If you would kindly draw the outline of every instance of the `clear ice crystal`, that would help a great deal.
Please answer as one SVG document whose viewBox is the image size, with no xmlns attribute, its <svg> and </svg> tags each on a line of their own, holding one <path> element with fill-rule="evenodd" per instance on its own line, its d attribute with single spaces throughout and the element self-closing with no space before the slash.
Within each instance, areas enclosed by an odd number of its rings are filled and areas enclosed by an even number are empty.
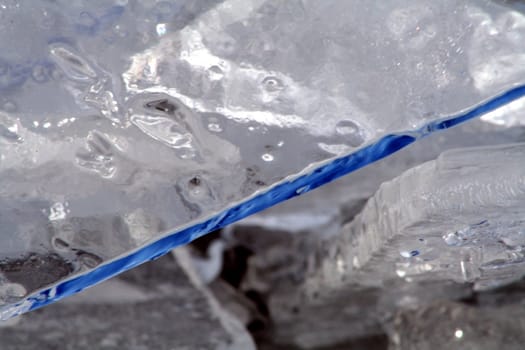
<svg viewBox="0 0 525 350">
<path fill-rule="evenodd" d="M 338 249 L 341 261 L 328 255 L 321 265 L 323 280 L 319 280 L 319 274 L 314 274 L 313 278 L 322 291 L 321 285 L 335 285 L 349 281 L 369 286 L 381 285 L 385 281 L 396 277 L 412 279 L 451 280 L 457 282 L 475 282 L 478 288 L 484 288 L 487 281 L 493 284 L 502 283 L 522 276 L 512 269 L 525 262 L 523 220 L 525 204 L 525 178 L 523 172 L 525 161 L 525 143 L 477 148 L 468 148 L 445 152 L 437 160 L 428 162 L 407 171 L 401 176 L 383 184 L 355 219 L 344 228 L 339 236 L 331 240 L 330 244 Z"/>
<path fill-rule="evenodd" d="M 491 224 L 488 220 L 474 220 L 472 225 L 449 226 L 453 219 L 463 217 L 459 212 L 445 220 L 431 220 L 439 212 L 429 206 L 409 203 L 423 190 L 412 181 L 419 175 L 422 183 L 437 187 L 431 191 L 438 193 L 444 183 L 463 183 L 468 190 L 470 181 L 481 179 L 471 175 L 478 166 L 487 174 L 514 173 L 510 167 L 491 170 L 492 155 L 465 161 L 465 168 L 458 166 L 455 172 L 442 173 L 428 170 L 437 159 L 420 167 L 416 165 L 437 157 L 443 150 L 484 144 L 492 149 L 506 143 L 525 141 L 524 129 L 508 129 L 478 120 L 440 134 L 435 134 L 412 145 L 384 160 L 370 165 L 320 189 L 240 221 L 227 230 L 227 237 L 255 252 L 249 264 L 255 275 L 244 288 L 259 288 L 270 295 L 270 310 L 278 344 L 294 344 L 300 348 L 323 347 L 377 334 L 380 323 L 384 325 L 393 313 L 426 307 L 438 300 L 456 300 L 470 298 L 473 288 L 480 290 L 502 286 L 521 278 L 524 273 L 520 246 L 523 242 L 522 227 L 507 216 L 508 208 L 497 207 L 500 221 Z M 374 222 L 388 221 L 388 216 L 404 221 L 412 211 L 430 214 L 407 225 L 417 227 L 415 234 L 398 225 L 388 225 L 388 231 L 375 229 Z M 501 162 L 507 161 L 519 174 L 521 158 L 509 161 L 502 157 Z M 466 189 L 461 203 L 470 203 L 470 197 L 483 191 L 469 193 Z M 472 203 L 470 209 L 483 217 L 485 211 Z M 380 196 L 387 186 L 395 196 Z M 444 153 L 439 162 L 446 163 L 451 153 Z M 486 181 L 474 181 L 489 188 L 494 184 Z M 370 257 L 368 261 L 359 259 L 359 252 Z M 524 204 L 514 203 L 518 212 Z M 452 152 L 468 154 L 467 149 Z M 365 203 L 375 193 L 377 198 Z M 475 240 L 476 235 L 481 235 L 484 240 Z M 486 147 L 476 153 L 485 154 Z M 272 287 L 260 288 L 261 283 Z M 393 212 L 382 210 L 386 206 Z"/>
<path fill-rule="evenodd" d="M 469 0 L 458 5 L 456 1 L 397 1 L 385 2 L 295 0 L 284 3 L 277 0 L 123 1 L 99 0 L 87 3 L 78 1 L 31 2 L 0 1 L 0 130 L 1 228 L 0 266 L 5 283 L 20 283 L 27 291 L 18 306 L 41 305 L 73 293 L 220 226 L 312 188 L 384 156 L 420 136 L 505 105 L 523 95 L 525 16 L 520 2 Z M 39 277 L 36 282 L 26 281 L 28 272 Z M 39 290 L 64 281 L 60 288 Z M 496 195 L 510 194 L 505 186 Z M 15 267 L 24 271 L 9 274 Z M 477 223 L 464 218 L 468 226 Z M 491 262 L 500 259 L 496 251 Z M 1 302 L 8 310 L 13 304 Z M 493 217 L 489 225 L 499 225 Z M 185 230 L 183 235 L 167 236 Z"/>
</svg>

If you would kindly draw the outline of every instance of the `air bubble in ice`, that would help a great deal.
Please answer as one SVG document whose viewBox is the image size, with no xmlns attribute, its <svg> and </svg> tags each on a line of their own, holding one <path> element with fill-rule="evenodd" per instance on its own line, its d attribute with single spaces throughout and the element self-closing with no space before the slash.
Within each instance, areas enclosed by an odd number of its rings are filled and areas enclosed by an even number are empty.
<svg viewBox="0 0 525 350">
<path fill-rule="evenodd" d="M 261 158 L 266 162 L 270 162 L 274 160 L 274 156 L 268 153 L 264 153 L 266 154 L 263 154 Z"/>
<path fill-rule="evenodd" d="M 178 108 L 176 104 L 171 102 L 167 99 L 160 99 L 152 101 L 151 101 L 144 104 L 144 107 L 148 109 L 152 109 L 165 113 L 169 115 L 173 115 L 175 113 L 174 112 L 178 110 Z"/>
<path fill-rule="evenodd" d="M 105 178 L 109 178 L 113 177 L 117 170 L 113 159 L 113 147 L 111 141 L 109 140 L 103 135 L 97 132 L 90 132 L 90 133 L 87 139 L 87 150 L 82 150 L 76 153 L 77 164 L 83 167 L 98 173 Z"/>
<path fill-rule="evenodd" d="M 214 194 L 209 185 L 209 181 L 206 180 L 205 176 L 198 174 L 181 180 L 175 187 L 177 191 L 182 198 L 188 208 L 192 210 L 196 214 L 200 214 L 203 208 L 214 205 L 216 199 Z"/>
<path fill-rule="evenodd" d="M 358 147 L 364 143 L 364 139 L 361 128 L 354 122 L 350 120 L 342 120 L 336 124 L 335 131 L 340 135 L 344 136 L 345 140 L 345 143 L 353 147 Z"/>
<path fill-rule="evenodd" d="M 66 250 L 69 248 L 69 244 L 65 241 L 62 239 L 58 237 L 54 237 L 52 241 L 52 244 L 55 249 L 60 250 Z"/>
<path fill-rule="evenodd" d="M 206 193 L 207 189 L 204 185 L 202 180 L 200 176 L 196 176 L 189 180 L 188 185 L 189 193 L 192 197 L 197 198 L 201 197 Z"/>
<path fill-rule="evenodd" d="M 89 81 L 96 78 L 97 74 L 89 63 L 71 49 L 57 44 L 58 45 L 51 45 L 50 50 L 51 56 L 56 63 L 66 75 L 69 79 L 79 81 Z"/>
<path fill-rule="evenodd" d="M 102 263 L 103 259 L 100 257 L 94 254 L 88 252 L 82 251 L 78 251 L 77 254 L 78 258 L 83 265 L 88 268 L 93 268 Z"/>
<path fill-rule="evenodd" d="M 213 132 L 219 133 L 223 131 L 222 127 L 217 123 L 212 123 L 208 124 L 208 129 Z"/>
<path fill-rule="evenodd" d="M 352 121 L 348 120 L 344 120 L 339 122 L 336 126 L 336 130 L 339 134 L 344 135 L 351 135 L 355 134 L 359 132 L 359 127 Z"/>
<path fill-rule="evenodd" d="M 280 91 L 284 89 L 284 85 L 282 81 L 276 77 L 272 76 L 270 76 L 265 78 L 262 82 L 264 89 L 268 92 L 275 92 Z"/>
<path fill-rule="evenodd" d="M 409 258 L 414 257 L 419 255 L 421 253 L 417 250 L 402 250 L 404 251 L 400 251 L 400 255 L 405 258 Z"/>
<path fill-rule="evenodd" d="M 215 65 L 213 66 L 211 66 L 208 70 L 208 75 L 210 80 L 215 81 L 221 80 L 224 76 L 224 72 L 223 71 L 219 66 Z"/>
<path fill-rule="evenodd" d="M 181 125 L 178 122 L 171 118 L 160 116 L 136 114 L 130 118 L 131 122 L 146 134 L 172 148 L 177 149 L 184 149 L 193 150 L 193 136 Z"/>
<path fill-rule="evenodd" d="M 461 244 L 462 243 L 462 239 L 458 236 L 456 232 L 452 232 L 444 235 L 443 238 L 445 242 L 448 246 L 457 246 Z"/>
</svg>

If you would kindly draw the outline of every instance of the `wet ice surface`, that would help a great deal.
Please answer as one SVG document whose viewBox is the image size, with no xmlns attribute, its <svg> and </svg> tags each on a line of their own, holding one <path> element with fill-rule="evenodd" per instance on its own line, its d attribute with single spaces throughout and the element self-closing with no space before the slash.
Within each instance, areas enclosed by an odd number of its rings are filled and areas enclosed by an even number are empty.
<svg viewBox="0 0 525 350">
<path fill-rule="evenodd" d="M 356 1 L 297 1 L 247 0 L 203 1 L 151 1 L 41 2 L 33 5 L 11 1 L 2 2 L 0 45 L 4 48 L 0 63 L 0 143 L 0 178 L 4 184 L 0 196 L 2 226 L 0 251 L 2 318 L 14 314 L 8 306 L 41 288 L 100 267 L 108 261 L 210 217 L 298 175 L 311 172 L 322 164 L 357 151 L 391 133 L 425 131 L 424 125 L 458 115 L 522 83 L 525 77 L 523 39 L 525 19 L 519 3 L 469 1 L 458 5 L 455 1 L 429 2 L 394 1 L 387 4 L 366 4 Z M 108 268 L 70 289 L 70 293 L 155 255 L 154 251 L 116 268 Z M 171 244 L 180 244 L 243 215 L 230 213 Z M 390 151 L 376 147 L 354 162 L 361 166 Z M 51 301 L 63 289 L 59 288 L 40 297 Z M 262 208 L 285 198 L 276 195 L 258 207 Z M 22 311 L 31 307 L 31 302 L 19 305 Z M 522 90 L 516 90 L 508 99 L 518 97 Z M 320 177 L 317 184 L 329 181 Z"/>
<path fill-rule="evenodd" d="M 522 178 L 522 150 L 510 161 L 503 156 L 493 157 L 488 150 L 497 150 L 509 143 L 525 142 L 525 130 L 521 128 L 506 128 L 476 120 L 442 133 L 436 133 L 383 160 L 370 165 L 317 190 L 240 221 L 225 230 L 224 237 L 234 247 L 240 246 L 251 252 L 247 260 L 247 272 L 239 288 L 243 292 L 255 290 L 266 297 L 273 327 L 271 342 L 306 349 L 327 348 L 357 339 L 380 335 L 396 313 L 424 309 L 438 300 L 456 300 L 469 298 L 473 291 L 502 286 L 523 276 L 522 249 L 516 239 L 522 236 L 519 226 L 509 213 L 520 213 L 524 204 L 518 199 L 523 190 L 521 181 L 510 183 L 512 177 Z M 479 229 L 478 234 L 456 246 L 446 243 L 459 219 L 460 229 L 469 225 L 462 221 L 470 215 L 481 217 L 474 225 L 487 218 L 491 211 L 500 219 L 489 225 L 485 223 L 469 232 Z M 468 155 L 468 157 L 456 157 L 451 170 L 443 171 L 450 162 L 451 154 Z M 502 186 L 519 197 L 510 200 L 498 186 Z M 440 164 L 438 170 L 428 172 L 429 164 Z M 473 145 L 489 147 L 478 149 L 464 149 Z M 511 238 L 518 245 L 506 246 Z M 484 202 L 481 207 L 475 200 L 482 198 Z M 521 112 L 510 115 L 518 120 Z M 432 340 L 429 346 L 440 347 Z M 385 228 L 377 224 L 389 222 Z M 456 147 L 464 150 L 449 151 Z M 454 196 L 442 192 L 455 192 Z"/>
</svg>

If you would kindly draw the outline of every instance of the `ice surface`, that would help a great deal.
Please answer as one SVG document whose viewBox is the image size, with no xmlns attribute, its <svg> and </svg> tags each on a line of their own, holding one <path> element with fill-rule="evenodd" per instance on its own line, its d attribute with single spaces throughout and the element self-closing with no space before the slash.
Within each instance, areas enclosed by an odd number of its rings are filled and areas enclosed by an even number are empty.
<svg viewBox="0 0 525 350">
<path fill-rule="evenodd" d="M 359 217 L 359 212 L 374 206 L 365 206 L 366 200 L 378 190 L 381 184 L 426 161 L 437 158 L 443 150 L 476 145 L 499 145 L 525 141 L 525 128 L 508 128 L 475 120 L 443 133 L 436 133 L 379 162 L 370 165 L 306 195 L 291 200 L 240 221 L 229 227 L 225 232 L 232 245 L 239 245 L 254 253 L 248 260 L 248 271 L 239 288 L 243 292 L 255 290 L 268 297 L 273 326 L 271 339 L 275 343 L 307 349 L 345 344 L 353 339 L 381 335 L 383 325 L 397 310 L 423 308 L 438 300 L 454 300 L 471 296 L 473 283 L 463 281 L 460 274 L 456 283 L 438 276 L 432 271 L 422 271 L 419 276 L 399 277 L 393 267 L 390 252 L 392 241 L 383 240 L 376 243 L 383 248 L 371 252 L 375 259 L 370 263 L 341 275 L 341 271 L 352 257 L 344 254 L 368 249 L 366 235 L 353 250 L 348 248 L 348 240 L 353 236 L 349 228 L 341 229 L 344 225 Z M 518 265 L 506 271 L 505 276 L 493 274 L 475 286 L 484 288 L 503 284 L 523 276 L 523 268 Z M 396 245 L 391 253 L 402 263 L 413 259 L 404 258 L 418 247 L 400 249 Z M 425 244 L 425 249 L 445 250 L 448 246 L 440 235 L 437 240 Z M 403 206 L 403 195 L 411 196 L 411 192 L 404 190 L 393 203 L 384 203 L 388 206 Z M 489 240 L 478 243 L 481 249 L 491 250 Z M 422 237 L 427 233 L 425 220 L 419 223 Z M 408 245 L 424 243 L 409 237 Z M 518 120 L 523 111 L 510 115 Z M 425 177 L 430 184 L 435 183 L 434 177 Z M 467 176 L 462 180 L 466 183 L 473 177 Z M 360 226 L 361 220 L 348 225 Z M 440 260 L 436 258 L 432 263 L 439 264 Z M 521 165 L 516 157 L 515 166 Z M 508 232 L 502 225 L 501 232 Z M 453 217 L 462 217 L 459 213 Z"/>
<path fill-rule="evenodd" d="M 523 322 L 523 308 L 519 303 L 487 308 L 479 308 L 462 304 L 447 302 L 439 302 L 418 310 L 397 314 L 392 328 L 391 341 L 391 350 L 426 350 L 448 348 L 463 350 L 487 350 L 499 348 L 512 349 L 522 349 L 524 341 L 523 330 L 525 326 Z"/>
<path fill-rule="evenodd" d="M 259 227 L 265 230 L 276 230 L 286 234 L 306 233 L 317 236 L 321 240 L 338 233 L 343 224 L 350 221 L 360 211 L 368 199 L 373 196 L 383 182 L 390 180 L 400 175 L 405 171 L 424 162 L 436 159 L 442 152 L 452 149 L 476 146 L 485 146 L 521 142 L 525 141 L 525 129 L 515 125 L 501 125 L 491 121 L 487 124 L 487 118 L 497 113 L 491 113 L 480 118 L 485 120 L 474 120 L 442 133 L 433 134 L 411 145 L 381 161 L 373 163 L 346 176 L 311 192 L 290 200 L 248 217 L 227 227 L 226 235 L 236 230 L 248 233 L 250 228 Z M 520 121 L 523 117 L 524 109 L 515 108 L 511 109 L 502 108 L 495 111 L 507 120 Z M 266 237 L 259 237 L 264 241 Z"/>
<path fill-rule="evenodd" d="M 519 2 L 455 1 L 391 1 L 387 3 L 298 0 L 283 2 L 275 0 L 125 1 L 1 2 L 0 119 L 0 178 L 4 184 L 0 196 L 1 239 L 0 252 L 2 319 L 70 294 L 230 222 L 315 187 L 388 154 L 423 135 L 503 106 L 524 95 L 525 63 L 523 6 Z M 60 286 L 31 294 L 60 281 Z"/>
<path fill-rule="evenodd" d="M 339 232 L 324 239 L 297 239 L 295 244 L 287 244 L 293 263 L 286 262 L 287 267 L 281 266 L 281 276 L 296 276 L 296 280 L 281 278 L 271 292 L 270 308 L 279 342 L 296 345 L 306 349 L 329 345 L 355 337 L 373 334 L 397 310 L 414 310 L 426 307 L 437 300 L 454 300 L 469 297 L 473 289 L 479 291 L 504 285 L 522 278 L 525 274 L 523 248 L 523 223 L 525 192 L 524 162 L 525 144 L 517 144 L 463 149 L 445 152 L 437 159 L 412 168 L 393 180 L 384 183 L 359 214 Z M 268 253 L 263 251 L 255 262 L 260 270 L 268 272 L 277 269 L 264 263 Z M 301 251 L 307 258 L 295 257 Z M 274 272 L 273 279 L 280 277 Z"/>
</svg>

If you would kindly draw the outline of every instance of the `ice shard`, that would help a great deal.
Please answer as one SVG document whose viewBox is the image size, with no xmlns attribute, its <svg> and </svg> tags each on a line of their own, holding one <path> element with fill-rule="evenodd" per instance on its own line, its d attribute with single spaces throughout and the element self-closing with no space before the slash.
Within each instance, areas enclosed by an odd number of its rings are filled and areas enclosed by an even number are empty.
<svg viewBox="0 0 525 350">
<path fill-rule="evenodd" d="M 485 1 L 392 1 L 388 2 L 338 1 L 217 0 L 177 1 L 96 0 L 27 3 L 14 1 L 2 1 L 0 11 L 0 144 L 0 178 L 3 184 L 0 195 L 0 282 L 1 318 L 6 318 L 76 292 L 226 224 L 318 186 L 387 155 L 422 136 L 505 106 L 524 95 L 525 69 L 525 16 L 521 2 Z"/>
<path fill-rule="evenodd" d="M 513 144 L 492 147 L 464 149 L 446 152 L 437 159 L 409 170 L 394 180 L 384 183 L 359 214 L 332 243 L 338 248 L 337 256 L 324 260 L 322 269 L 327 281 L 320 281 L 318 285 L 338 283 L 350 276 L 352 282 L 367 285 L 380 285 L 389 278 L 395 276 L 412 279 L 429 278 L 436 280 L 452 280 L 458 282 L 474 282 L 479 289 L 483 289 L 486 283 L 496 284 L 521 277 L 518 267 L 525 263 L 522 249 L 525 245 L 523 226 L 523 218 L 525 207 L 525 144 Z M 363 269 L 367 272 L 362 274 L 358 272 Z"/>
<path fill-rule="evenodd" d="M 384 183 L 356 217 L 336 234 L 315 241 L 316 245 L 303 238 L 304 263 L 298 259 L 295 271 L 301 271 L 301 278 L 295 283 L 281 279 L 270 298 L 271 311 L 274 318 L 277 340 L 303 348 L 313 348 L 344 341 L 350 338 L 369 335 L 399 310 L 412 310 L 425 307 L 439 300 L 455 300 L 469 297 L 473 291 L 479 292 L 520 280 L 525 274 L 525 236 L 523 221 L 525 205 L 525 143 L 514 144 L 460 149 L 445 152 L 437 159 L 412 168 L 393 180 Z M 298 253 L 298 245 L 289 244 L 293 256 Z M 288 273 L 294 272 L 293 268 L 288 268 Z"/>
</svg>

